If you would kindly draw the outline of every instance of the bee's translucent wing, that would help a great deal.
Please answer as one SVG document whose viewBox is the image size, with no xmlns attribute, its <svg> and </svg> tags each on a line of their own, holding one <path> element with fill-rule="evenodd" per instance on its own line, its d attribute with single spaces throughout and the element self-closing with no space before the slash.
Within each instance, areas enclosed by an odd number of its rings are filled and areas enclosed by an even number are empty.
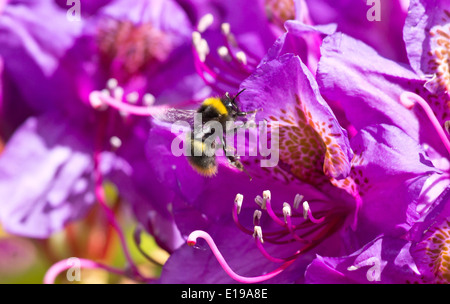
<svg viewBox="0 0 450 304">
<path fill-rule="evenodd" d="M 166 110 L 153 116 L 155 123 L 160 124 L 173 124 L 179 122 L 187 122 L 191 127 L 194 123 L 194 115 L 196 112 L 196 110 L 184 110 L 172 108 L 168 109 L 166 109 Z"/>
</svg>

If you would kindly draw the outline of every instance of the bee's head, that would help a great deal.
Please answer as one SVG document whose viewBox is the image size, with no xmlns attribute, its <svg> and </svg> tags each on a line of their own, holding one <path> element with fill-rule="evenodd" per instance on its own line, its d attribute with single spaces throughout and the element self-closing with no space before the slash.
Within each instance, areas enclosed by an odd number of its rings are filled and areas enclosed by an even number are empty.
<svg viewBox="0 0 450 304">
<path fill-rule="evenodd" d="M 233 117 L 239 116 L 240 113 L 242 113 L 239 108 L 236 102 L 236 98 L 246 89 L 244 89 L 240 91 L 234 96 L 230 96 L 228 92 L 226 92 L 224 96 L 221 99 L 222 102 L 225 106 L 230 116 Z"/>
</svg>

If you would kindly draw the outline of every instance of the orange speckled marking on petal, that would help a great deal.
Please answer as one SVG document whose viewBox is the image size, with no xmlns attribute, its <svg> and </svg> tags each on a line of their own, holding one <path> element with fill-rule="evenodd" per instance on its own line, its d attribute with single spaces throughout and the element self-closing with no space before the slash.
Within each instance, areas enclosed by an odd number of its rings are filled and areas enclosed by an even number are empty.
<svg viewBox="0 0 450 304">
<path fill-rule="evenodd" d="M 425 239 L 420 243 L 418 247 L 423 250 L 421 255 L 425 258 L 426 264 L 435 278 L 435 283 L 442 283 L 446 284 L 450 283 L 450 220 L 448 217 L 447 219 L 429 229 L 425 235 Z"/>
<path fill-rule="evenodd" d="M 269 116 L 270 120 L 278 122 L 280 127 L 279 136 L 280 160 L 289 167 L 290 173 L 300 180 L 308 183 L 314 185 L 325 183 L 335 174 L 344 170 L 346 157 L 336 140 L 343 135 L 334 133 L 331 130 L 333 126 L 330 122 L 314 120 L 312 113 L 305 108 L 298 95 L 296 95 L 296 107 L 288 106 L 284 109 L 280 109 L 280 117 Z"/>
<path fill-rule="evenodd" d="M 429 31 L 430 37 L 430 44 L 432 48 L 428 53 L 429 58 L 428 65 L 429 72 L 433 73 L 435 77 L 429 81 L 427 85 L 437 91 L 450 92 L 450 20 L 450 12 L 444 11 L 446 16 L 443 16 L 444 25 L 436 25 Z"/>
</svg>

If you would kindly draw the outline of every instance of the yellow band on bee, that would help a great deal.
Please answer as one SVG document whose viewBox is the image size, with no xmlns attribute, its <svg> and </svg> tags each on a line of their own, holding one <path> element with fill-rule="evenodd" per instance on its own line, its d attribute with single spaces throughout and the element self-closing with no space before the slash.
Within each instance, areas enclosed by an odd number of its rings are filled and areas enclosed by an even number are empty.
<svg viewBox="0 0 450 304">
<path fill-rule="evenodd" d="M 204 106 L 211 106 L 215 108 L 220 114 L 224 115 L 228 114 L 228 112 L 226 108 L 220 99 L 216 97 L 211 97 L 206 99 L 205 99 L 203 103 Z"/>
<path fill-rule="evenodd" d="M 206 150 L 204 142 L 197 140 L 195 140 L 192 142 L 193 146 L 194 155 L 196 155 L 195 151 L 196 152 L 197 151 L 202 153 Z"/>
</svg>

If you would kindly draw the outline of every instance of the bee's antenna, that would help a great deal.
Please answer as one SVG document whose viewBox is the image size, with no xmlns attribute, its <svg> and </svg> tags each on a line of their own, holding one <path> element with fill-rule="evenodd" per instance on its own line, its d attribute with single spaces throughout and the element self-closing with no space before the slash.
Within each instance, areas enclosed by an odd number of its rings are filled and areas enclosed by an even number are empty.
<svg viewBox="0 0 450 304">
<path fill-rule="evenodd" d="M 242 167 L 242 171 L 246 173 L 250 179 L 250 181 L 252 181 L 252 177 L 249 173 L 245 168 L 246 167 Z"/>
<path fill-rule="evenodd" d="M 233 98 L 233 101 L 235 101 L 235 100 L 240 94 L 246 90 L 246 88 L 243 89 L 236 94 Z"/>
</svg>

